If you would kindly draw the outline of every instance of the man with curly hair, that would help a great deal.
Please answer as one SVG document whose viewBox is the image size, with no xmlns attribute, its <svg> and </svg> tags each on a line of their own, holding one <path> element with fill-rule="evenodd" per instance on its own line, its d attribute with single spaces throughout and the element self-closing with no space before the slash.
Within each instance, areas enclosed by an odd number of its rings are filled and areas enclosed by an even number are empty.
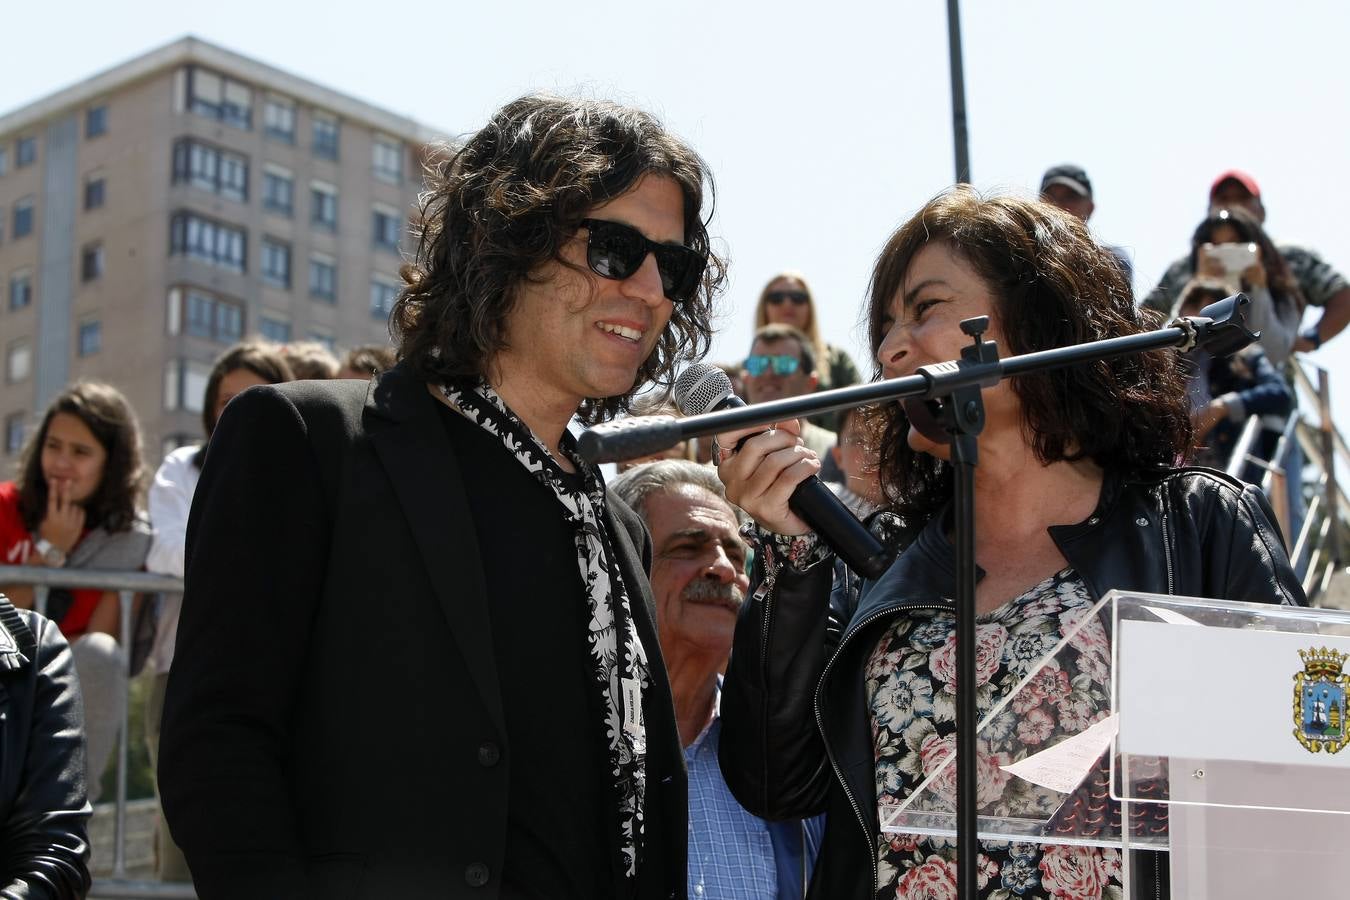
<svg viewBox="0 0 1350 900">
<path fill-rule="evenodd" d="M 167 819 L 188 860 L 200 896 L 673 898 L 685 895 L 686 785 L 681 749 L 646 576 L 652 548 L 640 521 L 577 454 L 568 421 L 598 422 L 624 411 L 642 385 L 669 383 L 676 367 L 705 353 L 723 266 L 709 248 L 704 203 L 712 184 L 704 161 L 644 112 L 608 103 L 532 95 L 506 105 L 481 131 L 430 171 L 418 252 L 390 318 L 401 361 L 371 381 L 310 382 L 251 389 L 232 401 L 215 434 L 194 501 L 178 654 L 165 705 L 160 774 Z"/>
</svg>

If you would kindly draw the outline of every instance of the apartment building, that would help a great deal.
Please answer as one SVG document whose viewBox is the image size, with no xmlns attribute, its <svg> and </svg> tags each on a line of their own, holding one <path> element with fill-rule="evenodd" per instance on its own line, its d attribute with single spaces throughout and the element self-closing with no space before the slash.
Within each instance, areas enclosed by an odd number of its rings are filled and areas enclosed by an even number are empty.
<svg viewBox="0 0 1350 900">
<path fill-rule="evenodd" d="M 389 341 L 386 317 L 398 287 L 398 270 L 412 244 L 408 227 L 421 185 L 422 160 L 444 136 L 404 117 L 192 37 L 186 37 L 0 117 L 0 420 L 3 424 L 0 463 L 12 464 L 49 400 L 74 378 L 102 379 L 120 387 L 136 407 L 146 441 L 146 465 L 155 466 L 163 449 L 200 439 L 203 389 L 212 361 L 228 345 L 250 335 L 283 342 L 315 339 L 339 351 L 354 345 Z"/>
</svg>

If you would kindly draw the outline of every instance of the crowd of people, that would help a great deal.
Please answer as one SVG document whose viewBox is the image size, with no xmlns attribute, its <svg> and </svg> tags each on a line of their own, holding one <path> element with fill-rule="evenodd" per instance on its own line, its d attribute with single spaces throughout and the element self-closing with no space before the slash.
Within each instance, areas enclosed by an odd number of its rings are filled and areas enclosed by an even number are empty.
<svg viewBox="0 0 1350 900">
<path fill-rule="evenodd" d="M 658 387 L 707 351 L 724 270 L 705 229 L 712 179 L 701 157 L 645 113 L 613 104 L 531 95 L 508 105 L 429 177 L 420 246 L 392 315 L 393 348 L 359 348 L 340 361 L 321 346 L 242 342 L 220 355 L 205 386 L 202 443 L 171 451 L 148 480 L 133 410 L 113 385 L 80 381 L 53 400 L 24 452 L 16 480 L 0 484 L 1 563 L 165 574 L 185 579 L 185 594 L 137 600 L 125 635 L 116 592 L 54 589 L 38 616 L 31 587 L 9 586 L 0 600 L 0 681 L 27 732 L 0 735 L 0 884 L 76 898 L 89 888 L 86 822 L 122 718 L 127 664 L 153 672 L 145 725 L 163 808 L 156 850 L 162 879 L 194 882 L 200 897 L 423 897 L 491 886 L 504 897 L 947 897 L 955 888 L 955 843 L 881 831 L 877 806 L 903 797 L 953 753 L 953 552 L 946 514 L 952 479 L 948 448 L 892 405 L 835 412 L 687 444 L 623 465 L 610 484 L 578 454 L 568 423 L 675 411 Z M 1256 453 L 1268 460 L 1294 404 L 1285 368 L 1350 323 L 1350 284 L 1311 250 L 1272 241 L 1255 179 L 1233 170 L 1216 178 L 1190 250 L 1136 303 L 1129 255 L 1092 237 L 1093 186 L 1081 167 L 1060 164 L 1044 173 L 1039 200 L 985 196 L 960 185 L 931 200 L 891 235 L 874 267 L 866 306 L 871 376 L 894 377 L 961 355 L 963 319 L 990 316 L 990 336 L 1011 354 L 1146 331 L 1241 289 L 1261 342 L 1229 359 L 1161 351 L 1017 379 L 988 390 L 977 506 L 982 712 L 990 709 L 1111 588 L 1288 604 L 1305 603 L 1254 464 L 1237 481 L 1220 473 L 1247 417 L 1262 417 Z M 724 366 L 740 395 L 755 404 L 858 383 L 868 375 L 820 330 L 820 303 L 802 272 L 782 270 L 763 285 L 745 358 Z M 981 896 L 1119 897 L 1120 854 L 1098 847 L 980 845 Z M 985 753 L 1011 761 L 1029 752 L 1028 726 L 1080 731 L 1107 715 L 1109 638 L 1092 632 L 1063 655 L 1072 687 L 1013 717 Z M 880 579 L 864 582 L 841 563 L 789 501 L 800 482 L 818 473 L 850 512 L 891 542 L 897 559 Z M 997 809 L 1003 785 L 981 787 L 981 799 Z M 1304 330 L 1307 305 L 1324 312 Z M 1196 563 L 1174 571 L 1173 552 Z"/>
</svg>

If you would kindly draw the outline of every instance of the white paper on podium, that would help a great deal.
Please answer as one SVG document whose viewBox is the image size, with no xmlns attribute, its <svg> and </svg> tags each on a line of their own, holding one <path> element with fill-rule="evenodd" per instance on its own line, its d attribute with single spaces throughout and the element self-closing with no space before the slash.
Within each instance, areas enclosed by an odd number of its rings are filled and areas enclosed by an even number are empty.
<svg viewBox="0 0 1350 900">
<path fill-rule="evenodd" d="M 1072 793 L 1081 785 L 1118 732 L 1119 718 L 1115 715 L 1111 715 L 1080 733 L 1064 740 L 1050 748 L 1027 757 L 1017 762 L 999 767 L 1004 771 L 1033 784 L 1062 793 Z"/>
</svg>

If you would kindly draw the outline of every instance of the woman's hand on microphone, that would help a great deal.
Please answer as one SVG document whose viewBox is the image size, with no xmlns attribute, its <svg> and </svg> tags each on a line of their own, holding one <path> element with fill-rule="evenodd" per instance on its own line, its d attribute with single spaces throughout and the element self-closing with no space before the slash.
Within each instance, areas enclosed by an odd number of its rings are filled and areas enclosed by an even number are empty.
<svg viewBox="0 0 1350 900">
<path fill-rule="evenodd" d="M 770 532 L 788 535 L 803 534 L 811 530 L 810 526 L 789 508 L 789 499 L 799 484 L 819 471 L 821 464 L 816 454 L 800 443 L 800 423 L 796 419 L 778 423 L 768 431 L 752 428 L 718 435 L 715 461 L 728 498 Z"/>
</svg>

